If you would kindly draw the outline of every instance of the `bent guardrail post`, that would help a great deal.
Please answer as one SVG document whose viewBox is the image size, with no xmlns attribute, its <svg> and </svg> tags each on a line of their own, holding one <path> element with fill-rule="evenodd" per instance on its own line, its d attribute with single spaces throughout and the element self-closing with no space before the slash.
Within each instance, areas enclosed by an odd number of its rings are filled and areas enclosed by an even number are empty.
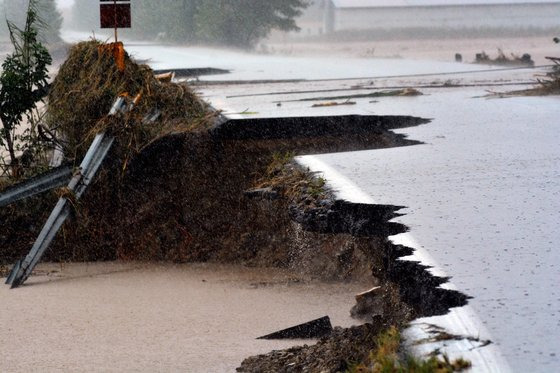
<svg viewBox="0 0 560 373">
<path fill-rule="evenodd" d="M 72 167 L 69 165 L 65 165 L 46 172 L 40 175 L 8 188 L 0 194 L 0 208 L 16 202 L 62 186 L 67 185 L 72 176 Z"/>
<path fill-rule="evenodd" d="M 17 287 L 23 283 L 31 274 L 33 270 L 54 238 L 71 211 L 71 201 L 66 197 L 61 197 L 47 221 L 28 255 L 22 260 L 15 265 L 6 282 L 13 288 Z M 103 133 L 97 135 L 89 149 L 81 165 L 79 170 L 73 177 L 68 185 L 68 190 L 73 192 L 76 201 L 80 198 L 92 180 L 101 165 L 113 143 L 114 138 Z"/>
<path fill-rule="evenodd" d="M 6 281 L 12 289 L 17 287 L 24 283 L 31 274 L 34 268 L 40 260 L 42 256 L 71 212 L 71 201 L 66 197 L 61 197 L 52 212 L 27 256 L 22 260 L 18 261 L 14 266 Z M 68 185 L 68 190 L 73 194 L 75 199 L 79 200 L 93 179 L 108 153 L 114 141 L 114 137 L 110 136 L 103 132 L 96 135 L 79 168 L 70 181 Z M 119 112 L 131 109 L 131 106 L 127 106 L 125 98 L 121 96 L 115 102 L 108 115 L 114 115 Z"/>
</svg>

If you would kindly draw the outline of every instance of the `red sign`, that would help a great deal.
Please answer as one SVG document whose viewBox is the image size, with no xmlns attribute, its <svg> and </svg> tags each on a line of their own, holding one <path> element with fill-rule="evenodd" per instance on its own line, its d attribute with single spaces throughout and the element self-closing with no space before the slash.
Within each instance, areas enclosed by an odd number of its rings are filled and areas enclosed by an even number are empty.
<svg viewBox="0 0 560 373">
<path fill-rule="evenodd" d="M 101 28 L 131 28 L 131 7 L 129 2 L 125 1 L 118 1 L 108 0 L 100 0 L 103 2 L 107 2 L 111 1 L 114 3 L 108 4 L 100 4 L 100 14 Z"/>
</svg>

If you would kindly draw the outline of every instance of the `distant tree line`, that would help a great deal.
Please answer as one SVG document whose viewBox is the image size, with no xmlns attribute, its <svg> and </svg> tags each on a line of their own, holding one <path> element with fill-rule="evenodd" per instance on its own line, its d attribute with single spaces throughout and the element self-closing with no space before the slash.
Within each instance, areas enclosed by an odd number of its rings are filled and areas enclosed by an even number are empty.
<svg viewBox="0 0 560 373">
<path fill-rule="evenodd" d="M 158 39 L 172 42 L 217 44 L 247 48 L 252 46 L 259 40 L 265 37 L 274 29 L 286 31 L 294 31 L 298 30 L 296 19 L 308 5 L 309 0 L 144 0 L 136 0 L 132 2 L 133 20 L 132 30 L 126 33 L 144 39 Z M 72 25 L 76 28 L 86 30 L 96 30 L 99 26 L 99 2 L 89 0 L 75 0 Z"/>
<path fill-rule="evenodd" d="M 55 0 L 41 0 L 36 2 L 37 14 L 38 18 L 36 22 L 41 28 L 41 32 L 39 37 L 43 42 L 52 43 L 60 41 L 60 31 L 63 19 L 59 10 L 57 9 Z M 6 40 L 9 36 L 6 20 L 12 22 L 17 26 L 22 28 L 25 24 L 29 4 L 29 0 L 0 0 L 0 37 Z"/>
</svg>

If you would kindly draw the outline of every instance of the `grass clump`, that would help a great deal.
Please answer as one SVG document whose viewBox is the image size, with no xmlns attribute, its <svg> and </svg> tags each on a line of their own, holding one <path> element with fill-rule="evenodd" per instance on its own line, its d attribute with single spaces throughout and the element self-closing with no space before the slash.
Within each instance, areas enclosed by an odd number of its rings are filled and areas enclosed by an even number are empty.
<svg viewBox="0 0 560 373">
<path fill-rule="evenodd" d="M 326 181 L 323 177 L 318 177 L 308 170 L 304 169 L 296 164 L 293 159 L 295 154 L 291 152 L 273 153 L 271 162 L 266 170 L 265 174 L 256 184 L 256 188 L 270 188 L 286 198 L 293 203 L 307 205 L 307 207 L 315 207 L 322 200 L 331 197 L 326 185 Z"/>
<path fill-rule="evenodd" d="M 379 335 L 376 344 L 376 349 L 371 352 L 368 361 L 354 366 L 347 373 L 450 373 L 463 371 L 471 367 L 471 363 L 461 358 L 451 361 L 445 354 L 441 358 L 433 356 L 426 360 L 418 359 L 418 358 L 400 353 L 401 337 L 400 333 L 396 327 L 392 327 Z"/>
<path fill-rule="evenodd" d="M 121 139 L 121 144 L 129 150 L 137 152 L 153 140 L 170 132 L 183 130 L 192 130 L 198 127 L 204 127 L 208 122 L 206 118 L 208 114 L 207 107 L 186 85 L 162 82 L 158 81 L 148 66 L 134 63 L 125 51 L 124 62 L 124 71 L 120 71 L 108 46 L 95 40 L 75 44 L 70 50 L 68 58 L 61 67 L 53 83 L 48 98 L 48 112 L 47 121 L 51 131 L 58 133 L 65 145 L 66 155 L 79 161 L 97 132 L 108 130 Z M 125 94 L 132 98 L 140 95 L 140 100 L 132 111 L 117 120 L 106 117 L 113 103 L 118 96 Z M 144 120 L 147 116 L 159 113 L 157 120 L 151 124 Z"/>
<path fill-rule="evenodd" d="M 291 162 L 295 156 L 295 152 L 275 152 L 272 154 L 272 158 L 266 170 L 266 174 L 268 178 L 276 176 L 281 173 L 286 165 Z"/>
</svg>

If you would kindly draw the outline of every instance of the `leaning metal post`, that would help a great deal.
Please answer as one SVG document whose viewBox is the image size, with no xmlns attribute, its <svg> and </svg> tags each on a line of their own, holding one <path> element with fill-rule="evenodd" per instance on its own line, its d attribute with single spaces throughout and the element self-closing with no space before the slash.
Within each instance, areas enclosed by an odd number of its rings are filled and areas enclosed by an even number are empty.
<svg viewBox="0 0 560 373">
<path fill-rule="evenodd" d="M 58 232 L 71 211 L 71 201 L 65 197 L 61 197 L 41 231 L 36 241 L 27 256 L 23 259 L 16 262 L 6 281 L 12 288 L 16 288 L 25 282 Z M 114 137 L 110 136 L 105 133 L 99 133 L 95 137 L 78 170 L 74 175 L 68 184 L 68 190 L 73 193 L 75 199 L 79 200 L 93 179 L 108 153 L 114 141 Z M 126 104 L 125 98 L 121 96 L 117 98 L 109 114 L 114 116 L 117 112 L 121 112 L 131 109 Z"/>
</svg>

